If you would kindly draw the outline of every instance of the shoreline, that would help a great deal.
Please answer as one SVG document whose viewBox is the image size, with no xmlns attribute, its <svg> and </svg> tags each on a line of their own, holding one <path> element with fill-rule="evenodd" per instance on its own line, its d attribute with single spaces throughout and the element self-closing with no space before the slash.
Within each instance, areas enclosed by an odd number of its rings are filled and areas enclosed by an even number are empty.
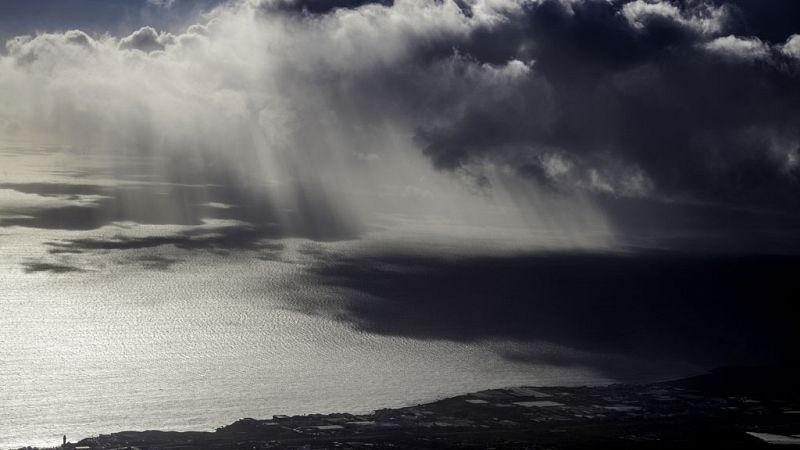
<svg viewBox="0 0 800 450">
<path fill-rule="evenodd" d="M 606 377 L 586 376 L 581 373 L 560 378 L 564 383 L 558 382 L 555 377 L 547 377 L 542 381 L 531 381 L 536 384 L 523 383 L 519 384 L 490 384 L 488 388 L 481 387 L 482 383 L 477 383 L 477 387 L 461 387 L 437 394 L 401 398 L 398 394 L 387 401 L 365 407 L 338 408 L 334 405 L 327 408 L 293 408 L 292 412 L 288 412 L 284 409 L 270 407 L 265 411 L 251 415 L 243 414 L 212 422 L 185 426 L 181 424 L 176 425 L 175 420 L 181 416 L 169 416 L 170 425 L 166 426 L 155 425 L 136 428 L 121 426 L 97 428 L 85 433 L 71 433 L 69 427 L 64 427 L 68 439 L 74 443 L 96 436 L 123 433 L 139 433 L 157 431 L 180 433 L 212 433 L 243 418 L 252 417 L 269 417 L 274 414 L 284 414 L 295 416 L 322 414 L 348 413 L 354 415 L 369 415 L 379 410 L 400 409 L 431 403 L 469 394 L 478 390 L 507 389 L 522 386 L 539 386 L 600 387 L 624 382 Z M 0 450 L 15 450 L 23 448 L 45 449 L 62 448 L 58 445 L 64 432 L 60 426 L 54 432 L 52 427 L 44 438 L 34 436 L 34 439 L 18 439 L 7 445 L 0 445 Z M 631 384 L 657 382 L 675 378 L 655 378 L 651 372 L 645 372 L 645 376 L 639 377 L 642 381 L 635 381 L 637 377 L 630 377 L 635 380 L 624 383 Z M 695 370 L 688 373 L 702 373 Z"/>
<path fill-rule="evenodd" d="M 657 444 L 661 448 L 684 447 L 688 444 L 743 447 L 758 446 L 774 435 L 792 440 L 800 431 L 800 391 L 794 380 L 800 379 L 800 366 L 719 368 L 706 374 L 684 379 L 641 384 L 613 384 L 598 386 L 555 386 L 515 387 L 485 390 L 406 407 L 382 409 L 369 414 L 334 413 L 291 416 L 276 415 L 269 419 L 243 418 L 213 431 L 124 431 L 87 438 L 58 448 L 77 450 L 207 448 L 383 448 L 518 448 L 538 444 L 567 449 L 591 445 L 631 448 L 649 448 Z"/>
</svg>

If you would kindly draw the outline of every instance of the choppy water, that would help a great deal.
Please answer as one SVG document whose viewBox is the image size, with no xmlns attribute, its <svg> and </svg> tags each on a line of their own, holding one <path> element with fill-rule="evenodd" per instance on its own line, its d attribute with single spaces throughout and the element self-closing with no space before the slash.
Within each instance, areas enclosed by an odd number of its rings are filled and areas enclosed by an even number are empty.
<svg viewBox="0 0 800 450">
<path fill-rule="evenodd" d="M 134 429 L 208 430 L 242 417 L 265 417 L 273 414 L 371 410 L 378 407 L 397 406 L 494 386 L 539 383 L 602 382 L 592 373 L 512 363 L 499 356 L 489 344 L 462 344 L 383 337 L 360 333 L 338 322 L 285 309 L 278 296 L 307 295 L 313 286 L 294 286 L 291 280 L 297 266 L 272 262 L 239 262 L 211 266 L 191 266 L 171 272 L 132 271 L 118 276 L 30 274 L 4 267 L 0 308 L 0 448 L 56 444 L 63 433 L 73 440 L 104 432 Z M 274 294 L 264 296 L 264 285 Z"/>
</svg>

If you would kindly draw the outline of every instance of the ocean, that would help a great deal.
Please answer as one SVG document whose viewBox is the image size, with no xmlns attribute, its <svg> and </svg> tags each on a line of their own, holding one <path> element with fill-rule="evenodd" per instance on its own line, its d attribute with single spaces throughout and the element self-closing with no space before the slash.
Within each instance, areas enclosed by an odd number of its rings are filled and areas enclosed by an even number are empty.
<svg viewBox="0 0 800 450">
<path fill-rule="evenodd" d="M 528 364 L 503 358 L 497 347 L 513 347 L 513 343 L 483 342 L 462 343 L 383 336 L 361 332 L 342 322 L 286 308 L 293 296 L 327 295 L 324 286 L 293 285 L 292 278 L 300 268 L 293 263 L 237 261 L 212 265 L 190 265 L 168 272 L 130 270 L 113 274 L 28 272 L 4 266 L 0 280 L 0 425 L 0 448 L 58 445 L 63 434 L 73 441 L 94 435 L 125 430 L 211 430 L 243 417 L 265 418 L 275 414 L 325 413 L 339 411 L 364 412 L 384 407 L 396 407 L 486 388 L 519 385 L 600 383 L 608 380 L 588 369 Z"/>
</svg>

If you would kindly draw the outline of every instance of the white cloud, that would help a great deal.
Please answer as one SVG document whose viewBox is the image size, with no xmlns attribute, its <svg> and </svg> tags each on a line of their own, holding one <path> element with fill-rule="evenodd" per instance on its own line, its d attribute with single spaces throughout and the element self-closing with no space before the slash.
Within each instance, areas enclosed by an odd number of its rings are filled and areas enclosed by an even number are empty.
<svg viewBox="0 0 800 450">
<path fill-rule="evenodd" d="M 671 21 L 698 33 L 712 35 L 721 32 L 724 28 L 729 18 L 729 9 L 724 5 L 718 7 L 705 5 L 701 5 L 694 8 L 679 9 L 675 4 L 665 1 L 653 1 L 637 0 L 623 5 L 622 13 L 631 26 L 637 29 L 645 29 L 650 21 L 655 19 Z"/>
<path fill-rule="evenodd" d="M 714 39 L 703 46 L 708 51 L 728 57 L 749 60 L 767 60 L 770 56 L 770 49 L 768 45 L 755 37 L 739 37 L 731 35 Z"/>
<path fill-rule="evenodd" d="M 46 68 L 53 68 L 63 62 L 70 61 L 74 63 L 86 63 L 88 57 L 96 48 L 98 44 L 92 37 L 80 30 L 71 30 L 63 33 L 50 33 L 40 34 L 34 37 L 30 36 L 18 36 L 6 42 L 6 48 L 9 55 L 16 62 L 29 65 L 38 64 Z"/>
<path fill-rule="evenodd" d="M 573 163 L 562 154 L 547 152 L 540 157 L 542 167 L 548 177 L 552 179 L 558 179 L 563 176 L 565 176 L 573 169 Z"/>
<path fill-rule="evenodd" d="M 546 151 L 539 156 L 539 163 L 545 176 L 556 186 L 566 189 L 575 189 L 624 197 L 630 197 L 634 198 L 652 196 L 654 189 L 654 183 L 641 168 L 607 158 L 591 162 L 571 159 L 562 153 L 551 151 Z"/>
<path fill-rule="evenodd" d="M 800 60 L 800 34 L 794 34 L 788 38 L 786 42 L 782 47 L 782 52 L 788 56 Z"/>
<path fill-rule="evenodd" d="M 174 44 L 176 40 L 172 34 L 163 32 L 161 34 L 151 27 L 147 26 L 141 28 L 130 35 L 120 40 L 119 49 L 136 49 L 147 53 L 159 50 L 164 50 L 167 45 Z"/>
</svg>

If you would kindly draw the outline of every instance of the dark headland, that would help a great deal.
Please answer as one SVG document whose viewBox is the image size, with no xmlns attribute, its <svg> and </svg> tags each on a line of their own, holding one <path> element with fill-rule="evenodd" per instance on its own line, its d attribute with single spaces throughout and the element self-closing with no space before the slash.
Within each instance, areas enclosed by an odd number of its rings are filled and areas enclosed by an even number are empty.
<svg viewBox="0 0 800 450">
<path fill-rule="evenodd" d="M 489 390 L 410 407 L 379 410 L 371 414 L 314 414 L 302 416 L 275 416 L 269 420 L 243 419 L 212 432 L 164 432 L 160 431 L 122 432 L 85 439 L 63 447 L 69 449 L 256 449 L 366 449 L 383 448 L 406 449 L 481 448 L 510 449 L 579 449 L 602 448 L 636 449 L 737 448 L 769 448 L 777 445 L 800 446 L 800 369 L 799 365 L 775 367 L 734 367 L 717 369 L 705 375 L 675 381 L 636 385 L 624 384 L 588 387 L 525 387 Z"/>
</svg>

